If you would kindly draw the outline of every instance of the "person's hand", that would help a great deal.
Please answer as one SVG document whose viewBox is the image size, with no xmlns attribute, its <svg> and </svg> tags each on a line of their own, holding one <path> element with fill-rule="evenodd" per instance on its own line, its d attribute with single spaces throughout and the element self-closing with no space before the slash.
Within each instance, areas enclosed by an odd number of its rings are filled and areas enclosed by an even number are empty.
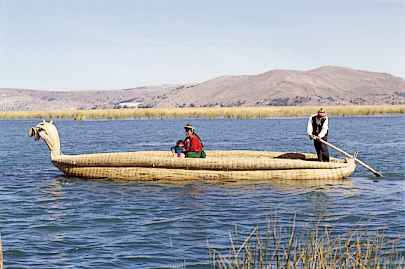
<svg viewBox="0 0 405 269">
<path fill-rule="evenodd" d="M 309 134 L 309 138 L 312 140 L 315 140 L 316 138 L 317 137 L 311 134 Z"/>
</svg>

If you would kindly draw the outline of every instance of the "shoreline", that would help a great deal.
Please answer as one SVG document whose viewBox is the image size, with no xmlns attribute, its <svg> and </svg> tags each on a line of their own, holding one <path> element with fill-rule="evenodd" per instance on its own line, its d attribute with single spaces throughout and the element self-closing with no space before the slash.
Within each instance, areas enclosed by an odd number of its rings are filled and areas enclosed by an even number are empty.
<svg viewBox="0 0 405 269">
<path fill-rule="evenodd" d="M 307 117 L 317 111 L 320 106 L 270 106 L 268 107 L 214 107 L 216 108 L 202 107 L 174 108 L 145 108 L 123 109 L 73 110 L 47 111 L 28 111 L 0 112 L 0 120 L 41 119 L 61 119 L 84 120 L 103 120 L 144 119 L 180 119 L 184 118 L 203 119 L 263 119 L 294 118 Z M 405 114 L 405 105 L 358 105 L 356 106 L 324 106 L 330 117 L 367 116 L 401 116 Z"/>
</svg>

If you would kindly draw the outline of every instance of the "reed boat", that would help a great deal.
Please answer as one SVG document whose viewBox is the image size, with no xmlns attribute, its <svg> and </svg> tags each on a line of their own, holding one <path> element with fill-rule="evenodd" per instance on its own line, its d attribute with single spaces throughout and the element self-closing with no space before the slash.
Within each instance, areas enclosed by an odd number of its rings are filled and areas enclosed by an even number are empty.
<svg viewBox="0 0 405 269">
<path fill-rule="evenodd" d="M 275 152 L 267 151 L 234 150 L 226 151 L 206 151 L 207 158 L 175 158 L 170 151 L 147 151 L 104 153 L 69 155 L 62 154 L 58 130 L 52 121 L 48 122 L 44 121 L 29 129 L 29 135 L 37 140 L 43 139 L 49 148 L 52 163 L 67 176 L 94 179 L 101 179 L 151 181 L 175 181 L 198 180 L 228 181 L 239 180 L 255 181 L 272 180 L 337 180 L 351 176 L 356 167 L 354 159 L 350 158 L 343 159 L 331 158 L 331 162 L 320 162 L 316 160 L 316 155 L 308 153 Z"/>
</svg>

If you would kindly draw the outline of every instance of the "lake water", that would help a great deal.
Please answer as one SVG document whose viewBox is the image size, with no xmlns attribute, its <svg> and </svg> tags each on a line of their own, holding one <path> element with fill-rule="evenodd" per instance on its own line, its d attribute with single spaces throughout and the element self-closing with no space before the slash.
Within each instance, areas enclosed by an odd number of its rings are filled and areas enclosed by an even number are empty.
<svg viewBox="0 0 405 269">
<path fill-rule="evenodd" d="M 355 226 L 372 231 L 384 228 L 386 236 L 394 238 L 405 234 L 405 163 L 405 117 L 352 117 L 330 119 L 330 141 L 349 152 L 359 151 L 359 157 L 382 172 L 386 176 L 378 180 L 359 166 L 351 179 L 335 183 L 291 182 L 284 183 L 276 182 L 243 185 L 229 184 L 213 184 L 194 182 L 182 185 L 134 182 L 93 181 L 64 177 L 50 162 L 48 149 L 42 140 L 40 144 L 27 136 L 27 129 L 35 125 L 38 121 L 0 121 L 1 136 L 0 143 L 0 227 L 6 268 L 149 268 L 154 267 L 177 268 L 181 267 L 194 268 L 208 267 L 208 244 L 226 250 L 229 246 L 229 233 L 237 227 L 243 233 L 247 233 L 257 225 L 264 225 L 270 217 L 276 215 L 280 223 L 289 223 L 295 214 L 299 225 L 308 225 L 320 221 L 333 227 L 335 233 L 342 233 Z M 289 119 L 249 120 L 138 120 L 116 121 L 56 121 L 61 137 L 63 154 L 72 154 L 115 151 L 166 150 L 184 135 L 182 126 L 190 121 L 197 129 L 204 141 L 207 149 L 245 149 L 308 152 L 313 152 L 313 147 L 306 135 L 306 118 Z M 405 241 L 400 238 L 399 248 L 405 251 Z"/>
</svg>

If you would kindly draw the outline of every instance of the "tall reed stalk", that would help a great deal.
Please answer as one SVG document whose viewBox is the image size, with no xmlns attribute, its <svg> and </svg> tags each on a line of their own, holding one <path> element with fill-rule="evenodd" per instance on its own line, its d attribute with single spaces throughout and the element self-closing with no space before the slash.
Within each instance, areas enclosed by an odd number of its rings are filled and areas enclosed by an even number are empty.
<svg viewBox="0 0 405 269">
<path fill-rule="evenodd" d="M 367 232 L 353 231 L 344 235 L 336 235 L 329 229 L 316 228 L 315 230 L 305 231 L 296 229 L 295 221 L 291 228 L 283 229 L 275 222 L 269 223 L 263 234 L 257 226 L 251 232 L 244 240 L 238 240 L 239 234 L 230 235 L 229 253 L 224 254 L 217 249 L 210 247 L 209 252 L 214 268 L 239 268 L 243 269 L 256 268 L 260 269 L 269 268 L 293 268 L 308 269 L 319 268 L 330 269 L 340 268 L 344 269 L 353 268 L 370 268 L 374 269 L 387 268 L 404 268 L 404 258 L 396 247 L 398 240 L 388 240 L 381 231 L 371 234 Z"/>
</svg>

